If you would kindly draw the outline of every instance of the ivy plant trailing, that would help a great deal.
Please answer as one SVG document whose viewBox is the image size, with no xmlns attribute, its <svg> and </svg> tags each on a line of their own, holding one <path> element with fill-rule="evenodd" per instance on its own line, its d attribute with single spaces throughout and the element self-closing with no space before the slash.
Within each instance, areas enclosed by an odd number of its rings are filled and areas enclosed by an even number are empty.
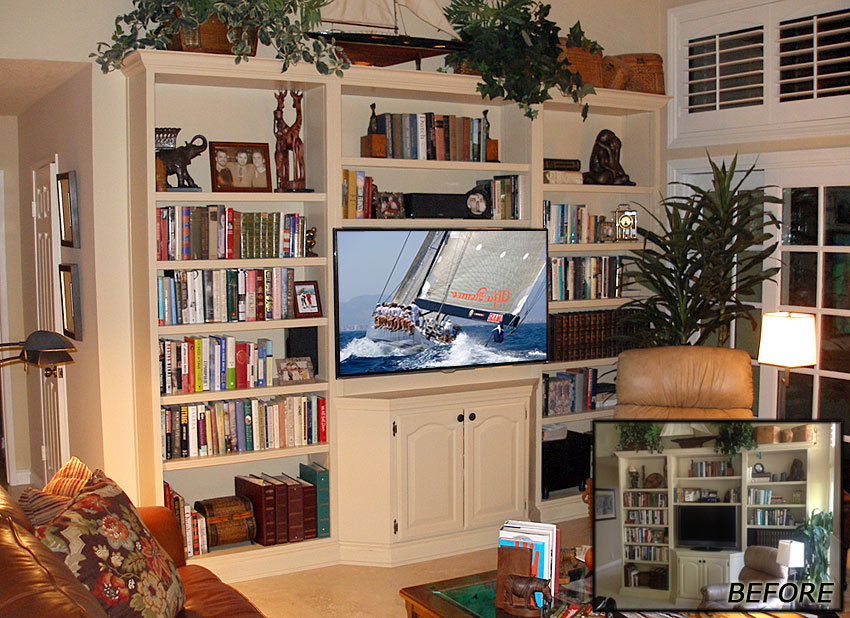
<svg viewBox="0 0 850 618">
<path fill-rule="evenodd" d="M 781 203 L 780 199 L 765 194 L 764 187 L 742 189 L 754 166 L 736 178 L 737 155 L 727 168 L 724 162 L 719 168 L 709 156 L 713 178 L 710 190 L 692 184 L 674 183 L 687 188 L 689 195 L 663 199 L 661 218 L 644 209 L 657 226 L 658 231 L 638 226 L 638 232 L 644 239 L 644 247 L 623 258 L 628 280 L 649 290 L 649 296 L 633 300 L 623 306 L 625 321 L 636 327 L 634 334 L 626 338 L 633 347 L 650 347 L 672 345 L 703 344 L 716 338 L 722 346 L 728 338 L 730 323 L 745 318 L 756 328 L 755 307 L 745 300 L 753 296 L 765 280 L 772 280 L 779 271 L 778 267 L 764 268 L 764 263 L 778 245 L 769 229 L 779 227 L 778 219 L 762 207 L 764 203 Z"/>
<path fill-rule="evenodd" d="M 444 10 L 446 16 L 468 48 L 448 55 L 446 61 L 447 66 L 456 66 L 465 63 L 482 77 L 477 89 L 483 97 L 498 98 L 515 101 L 529 118 L 535 118 L 538 112 L 533 106 L 550 99 L 549 90 L 555 87 L 578 103 L 585 95 L 595 92 L 591 84 L 583 84 L 580 74 L 569 69 L 570 64 L 562 54 L 559 37 L 560 27 L 548 18 L 551 7 L 537 0 L 453 0 Z M 566 45 L 582 47 L 593 54 L 603 49 L 599 44 L 586 38 L 578 21 L 570 30 Z M 587 104 L 582 108 L 582 117 L 587 117 Z"/>
<path fill-rule="evenodd" d="M 228 36 L 236 64 L 247 58 L 252 46 L 253 34 L 255 30 L 260 43 L 274 48 L 278 59 L 282 60 L 282 72 L 301 61 L 314 64 L 320 73 L 342 75 L 342 70 L 348 68 L 348 62 L 333 40 L 320 36 L 311 37 L 309 33 L 320 28 L 321 20 L 320 9 L 332 0 L 133 0 L 133 10 L 115 18 L 115 29 L 110 42 L 99 42 L 95 53 L 90 54 L 101 67 L 104 73 L 120 68 L 122 60 L 133 50 L 143 48 L 166 49 L 182 27 L 196 28 L 211 17 L 217 17 L 228 29 Z"/>
</svg>

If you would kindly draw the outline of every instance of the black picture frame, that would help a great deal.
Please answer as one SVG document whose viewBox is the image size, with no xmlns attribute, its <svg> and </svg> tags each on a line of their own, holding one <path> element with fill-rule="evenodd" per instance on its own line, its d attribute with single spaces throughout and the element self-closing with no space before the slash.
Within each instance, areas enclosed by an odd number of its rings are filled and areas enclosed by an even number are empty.
<svg viewBox="0 0 850 618">
<path fill-rule="evenodd" d="M 81 246 L 80 239 L 79 203 L 76 171 L 73 170 L 56 175 L 57 186 L 60 241 L 62 246 L 76 248 Z"/>
<path fill-rule="evenodd" d="M 59 270 L 60 296 L 62 313 L 63 331 L 64 335 L 78 341 L 82 341 L 82 334 L 81 295 L 79 266 L 75 264 L 59 264 Z"/>
</svg>

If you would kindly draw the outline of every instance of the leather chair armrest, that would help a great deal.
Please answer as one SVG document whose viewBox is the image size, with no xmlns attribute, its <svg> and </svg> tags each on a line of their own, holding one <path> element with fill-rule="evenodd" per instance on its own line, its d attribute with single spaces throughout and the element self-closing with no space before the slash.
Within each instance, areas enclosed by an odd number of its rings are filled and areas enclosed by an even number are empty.
<svg viewBox="0 0 850 618">
<path fill-rule="evenodd" d="M 146 507 L 137 507 L 141 520 L 152 534 L 171 557 L 177 567 L 185 566 L 185 550 L 183 544 L 183 538 L 180 531 L 178 522 L 174 514 L 168 508 L 157 506 L 148 506 Z"/>
<path fill-rule="evenodd" d="M 713 584 L 701 588 L 702 597 L 704 602 L 716 602 L 721 601 L 724 603 L 728 603 L 729 588 L 729 583 L 718 583 L 717 584 Z"/>
</svg>

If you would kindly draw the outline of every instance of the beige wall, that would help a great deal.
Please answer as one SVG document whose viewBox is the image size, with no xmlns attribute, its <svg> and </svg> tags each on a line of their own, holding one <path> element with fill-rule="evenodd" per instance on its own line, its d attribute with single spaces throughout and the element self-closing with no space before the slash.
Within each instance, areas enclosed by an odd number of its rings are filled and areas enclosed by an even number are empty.
<svg viewBox="0 0 850 618">
<path fill-rule="evenodd" d="M 23 339 L 26 333 L 23 323 L 23 306 L 21 298 L 22 277 L 19 208 L 19 175 L 17 146 L 18 140 L 18 124 L 16 116 L 0 116 L 0 169 L 4 174 L 3 200 L 4 206 L 3 234 L 5 269 L 2 275 L 5 288 L 7 313 L 5 317 L 7 330 L 2 332 L 3 341 L 14 341 Z M 5 400 L 12 405 L 3 413 L 9 416 L 4 432 L 14 449 L 14 468 L 8 469 L 8 479 L 12 484 L 27 482 L 30 463 L 26 384 L 22 367 L 10 367 L 5 369 L 4 388 L 9 388 L 9 397 Z"/>
</svg>

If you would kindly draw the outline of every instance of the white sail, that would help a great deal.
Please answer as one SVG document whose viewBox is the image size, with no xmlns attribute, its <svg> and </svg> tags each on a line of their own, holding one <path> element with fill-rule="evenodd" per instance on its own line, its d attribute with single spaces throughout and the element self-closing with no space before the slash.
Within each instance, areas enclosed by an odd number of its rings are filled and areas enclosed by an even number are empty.
<svg viewBox="0 0 850 618">
<path fill-rule="evenodd" d="M 434 0 L 334 0 L 329 4 L 321 9 L 322 20 L 331 23 L 341 23 L 379 28 L 397 29 L 396 6 L 403 6 L 423 22 L 459 40 L 459 38 L 444 14 L 439 4 Z"/>
<path fill-rule="evenodd" d="M 394 0 L 333 0 L 331 3 L 321 9 L 322 20 L 326 22 L 342 23 L 375 27 L 395 29 L 397 25 L 395 14 Z"/>
</svg>

